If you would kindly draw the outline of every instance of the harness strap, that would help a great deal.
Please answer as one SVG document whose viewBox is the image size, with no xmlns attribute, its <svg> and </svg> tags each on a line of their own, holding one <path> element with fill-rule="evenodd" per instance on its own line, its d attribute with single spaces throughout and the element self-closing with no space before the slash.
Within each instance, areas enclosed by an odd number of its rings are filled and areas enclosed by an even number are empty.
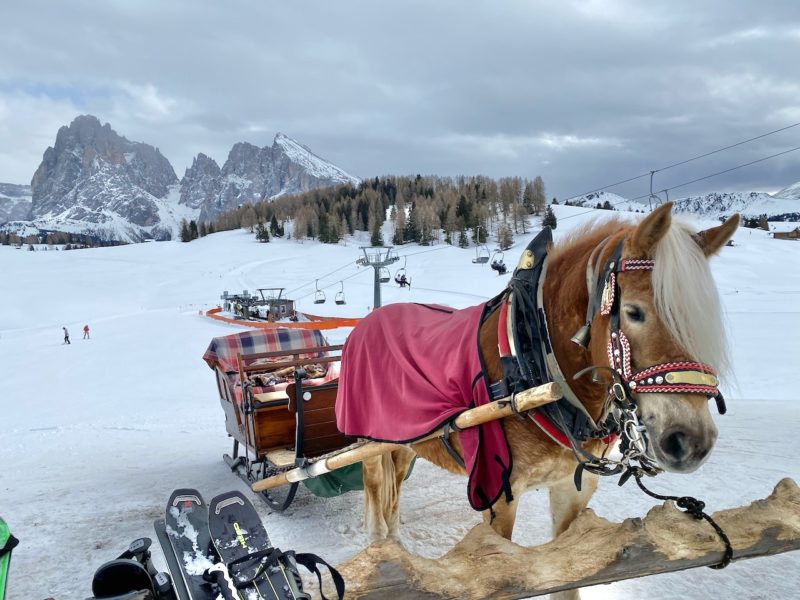
<svg viewBox="0 0 800 600">
<path fill-rule="evenodd" d="M 466 470 L 465 462 L 452 446 L 449 439 L 452 428 L 453 432 L 457 429 L 448 420 L 443 427 L 443 434 L 438 439 L 451 458 L 462 468 Z"/>
</svg>

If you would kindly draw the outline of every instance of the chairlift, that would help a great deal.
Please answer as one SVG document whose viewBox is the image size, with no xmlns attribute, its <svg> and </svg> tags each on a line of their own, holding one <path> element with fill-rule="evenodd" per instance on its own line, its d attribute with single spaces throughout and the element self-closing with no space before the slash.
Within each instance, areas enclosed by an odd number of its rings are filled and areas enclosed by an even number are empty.
<svg viewBox="0 0 800 600">
<path fill-rule="evenodd" d="M 407 257 L 404 256 L 404 264 L 401 268 L 396 271 L 395 275 L 394 280 L 400 287 L 405 287 L 407 284 L 410 288 L 410 279 L 407 274 L 406 265 Z"/>
<path fill-rule="evenodd" d="M 345 298 L 343 290 L 343 281 L 340 281 L 341 288 L 339 292 L 336 294 L 335 299 L 335 304 L 340 305 L 342 305 L 346 304 Z"/>
<path fill-rule="evenodd" d="M 391 275 L 387 267 L 381 267 L 379 271 L 379 282 L 382 283 L 386 283 L 390 281 L 391 279 Z"/>
<path fill-rule="evenodd" d="M 497 271 L 498 275 L 506 274 L 507 268 L 503 260 L 504 254 L 501 250 L 496 250 L 492 256 L 491 264 L 490 265 L 493 270 Z"/>
<path fill-rule="evenodd" d="M 490 258 L 490 254 L 487 246 L 485 245 L 481 245 L 476 248 L 476 258 L 472 259 L 472 263 L 477 264 L 485 264 L 489 262 Z"/>
<path fill-rule="evenodd" d="M 316 289 L 313 304 L 325 304 L 326 298 L 324 291 L 320 290 L 318 284 L 318 280 L 316 280 Z"/>
</svg>

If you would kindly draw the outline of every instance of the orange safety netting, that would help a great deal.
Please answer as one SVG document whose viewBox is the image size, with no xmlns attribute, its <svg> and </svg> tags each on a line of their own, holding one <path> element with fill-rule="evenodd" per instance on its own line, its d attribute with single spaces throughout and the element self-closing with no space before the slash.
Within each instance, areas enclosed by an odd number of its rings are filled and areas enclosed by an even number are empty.
<svg viewBox="0 0 800 600">
<path fill-rule="evenodd" d="M 225 317 L 218 314 L 223 310 L 219 307 L 208 310 L 205 314 L 210 318 L 227 323 L 250 328 L 257 328 L 272 329 L 282 327 L 286 328 L 305 329 L 333 329 L 343 327 L 354 327 L 361 319 L 355 318 L 325 317 L 303 313 L 305 317 L 310 320 L 307 322 L 269 322 L 242 320 Z"/>
</svg>

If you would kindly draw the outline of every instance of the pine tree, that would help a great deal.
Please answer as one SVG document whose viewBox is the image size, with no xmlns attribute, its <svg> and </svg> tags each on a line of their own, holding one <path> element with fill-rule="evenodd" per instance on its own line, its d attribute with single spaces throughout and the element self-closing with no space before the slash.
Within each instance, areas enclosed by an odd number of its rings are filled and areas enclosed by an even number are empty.
<svg viewBox="0 0 800 600">
<path fill-rule="evenodd" d="M 189 227 L 190 239 L 194 240 L 198 238 L 199 236 L 198 228 L 197 223 L 194 219 L 189 222 Z"/>
<path fill-rule="evenodd" d="M 274 213 L 270 221 L 270 233 L 274 236 L 278 236 L 279 234 L 279 227 L 277 219 L 275 215 Z"/>
<path fill-rule="evenodd" d="M 462 227 L 459 234 L 459 238 L 458 243 L 459 247 L 464 248 L 469 247 L 469 242 L 466 231 L 465 227 Z"/>
<path fill-rule="evenodd" d="M 557 220 L 555 215 L 551 206 L 548 206 L 545 212 L 545 215 L 542 222 L 543 226 L 549 227 L 554 230 L 557 226 Z"/>
<path fill-rule="evenodd" d="M 191 234 L 189 229 L 189 225 L 186 219 L 182 219 L 181 221 L 180 240 L 183 242 L 187 242 L 191 241 Z"/>
<path fill-rule="evenodd" d="M 372 247 L 380 247 L 384 246 L 384 240 L 383 240 L 381 224 L 377 219 L 374 219 L 370 233 L 371 233 L 370 242 Z"/>
<path fill-rule="evenodd" d="M 262 222 L 260 220 L 255 228 L 256 238 L 259 242 L 266 243 L 270 241 L 270 237 L 269 232 Z"/>
</svg>

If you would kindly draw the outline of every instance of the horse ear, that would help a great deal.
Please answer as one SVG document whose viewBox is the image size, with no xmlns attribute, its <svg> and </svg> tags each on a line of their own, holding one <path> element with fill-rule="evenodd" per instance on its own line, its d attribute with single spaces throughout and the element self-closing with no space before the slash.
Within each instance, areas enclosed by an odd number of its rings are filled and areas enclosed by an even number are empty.
<svg viewBox="0 0 800 600">
<path fill-rule="evenodd" d="M 729 240 L 739 225 L 740 219 L 740 215 L 736 213 L 719 226 L 698 232 L 693 237 L 698 244 L 703 250 L 705 256 L 709 257 L 717 253 Z"/>
<path fill-rule="evenodd" d="M 633 256 L 649 256 L 652 250 L 658 242 L 667 232 L 671 224 L 671 214 L 672 202 L 667 202 L 657 208 L 644 219 L 633 232 L 630 242 L 631 252 Z"/>
</svg>

